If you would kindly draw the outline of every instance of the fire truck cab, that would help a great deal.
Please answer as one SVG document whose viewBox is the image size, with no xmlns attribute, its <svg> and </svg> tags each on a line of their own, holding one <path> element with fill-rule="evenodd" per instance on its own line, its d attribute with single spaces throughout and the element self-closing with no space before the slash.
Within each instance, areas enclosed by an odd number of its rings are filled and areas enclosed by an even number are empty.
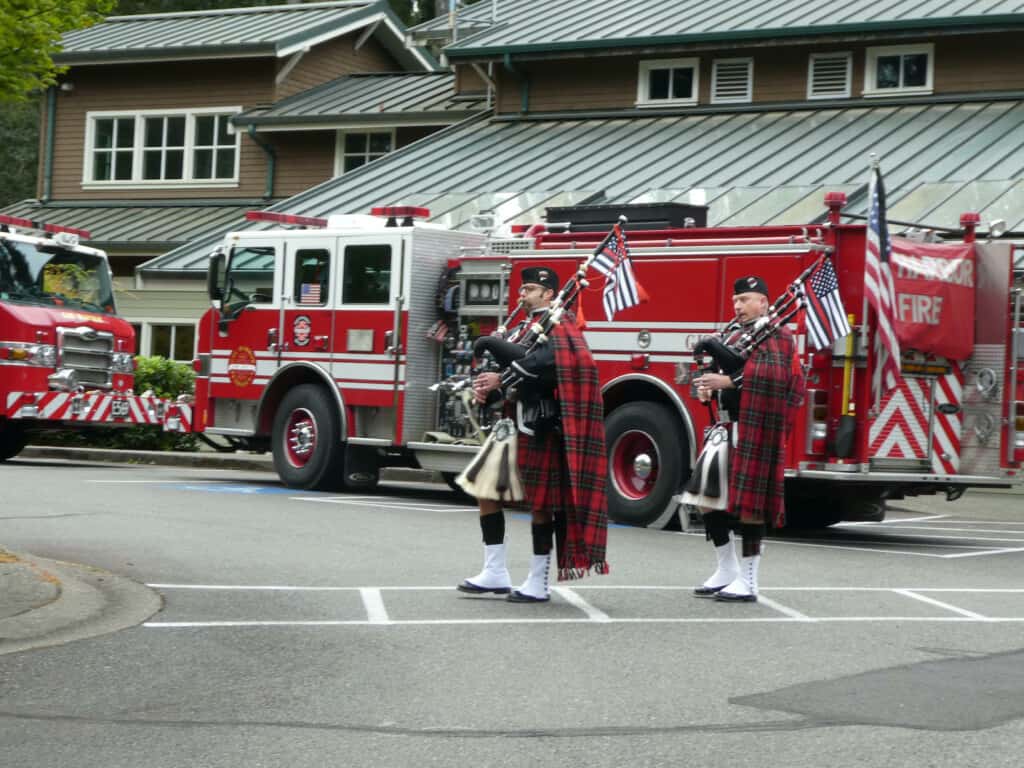
<svg viewBox="0 0 1024 768">
<path fill-rule="evenodd" d="M 865 225 L 840 223 L 841 196 L 830 196 L 828 221 L 812 226 L 706 228 L 692 209 L 664 213 L 608 208 L 604 224 L 539 224 L 513 238 L 458 231 L 415 220 L 430 213 L 406 207 L 318 219 L 268 212 L 250 214 L 272 228 L 231 233 L 211 257 L 208 285 L 212 306 L 201 321 L 193 429 L 227 437 L 247 448 L 272 450 L 276 469 L 287 486 L 311 489 L 366 488 L 376 484 L 380 467 L 404 464 L 439 471 L 450 481 L 471 459 L 480 444 L 480 415 L 464 390 L 437 384 L 471 376 L 473 338 L 490 332 L 512 312 L 521 267 L 543 262 L 566 280 L 599 242 L 620 212 L 634 219 L 627 229 L 635 273 L 651 299 L 610 319 L 603 314 L 600 277 L 582 293 L 585 334 L 600 370 L 609 456 L 609 506 L 612 519 L 628 524 L 662 526 L 689 518 L 679 499 L 711 416 L 691 390 L 693 347 L 702 336 L 716 333 L 732 318 L 731 285 L 740 275 L 759 274 L 776 294 L 824 254 L 832 259 L 855 332 L 829 349 L 814 352 L 807 346 L 802 318 L 792 320 L 809 391 L 789 437 L 787 452 L 787 505 L 795 519 L 822 525 L 845 519 L 882 519 L 885 499 L 942 492 L 953 500 L 970 487 L 1006 487 L 1016 480 L 1024 455 L 1024 384 L 1020 291 L 1013 286 L 1011 246 L 993 241 L 974 243 L 972 219 L 963 239 L 973 245 L 977 297 L 975 317 L 956 319 L 971 325 L 971 356 L 959 361 L 907 353 L 903 384 L 878 404 L 872 401 L 875 321 L 864 294 Z M 549 211 L 549 223 L 579 212 Z"/>
<path fill-rule="evenodd" d="M 7 216 L 0 216 L 0 462 L 12 458 L 23 449 L 31 432 L 49 428 L 91 428 L 139 424 L 162 425 L 165 403 L 154 397 L 143 397 L 133 394 L 135 337 L 131 325 L 116 315 L 112 275 L 105 252 L 79 243 L 90 236 L 86 231 Z"/>
</svg>

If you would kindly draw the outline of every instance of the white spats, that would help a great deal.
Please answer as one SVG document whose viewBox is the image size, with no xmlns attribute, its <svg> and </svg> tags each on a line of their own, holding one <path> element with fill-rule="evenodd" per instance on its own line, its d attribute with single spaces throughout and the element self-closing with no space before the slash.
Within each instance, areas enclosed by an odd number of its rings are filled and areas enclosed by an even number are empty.
<svg viewBox="0 0 1024 768">
<path fill-rule="evenodd" d="M 723 601 L 756 602 L 758 587 L 758 573 L 761 555 L 757 555 L 749 557 L 743 557 L 740 563 L 739 576 L 716 594 L 715 599 Z"/>
<path fill-rule="evenodd" d="M 520 587 L 512 592 L 509 596 L 509 600 L 515 602 L 544 602 L 550 600 L 549 572 L 550 574 L 551 553 L 544 555 L 532 555 L 529 575 Z"/>
<path fill-rule="evenodd" d="M 511 588 L 511 578 L 507 569 L 506 552 L 506 543 L 491 545 L 485 545 L 484 562 L 483 569 L 477 575 L 467 579 L 457 587 L 461 591 L 471 593 L 488 593 L 507 594 Z"/>
<path fill-rule="evenodd" d="M 732 533 L 730 531 L 728 543 L 715 547 L 717 566 L 713 574 L 694 590 L 694 594 L 699 597 L 712 597 L 718 592 L 731 583 L 740 575 L 740 564 L 736 555 Z"/>
</svg>

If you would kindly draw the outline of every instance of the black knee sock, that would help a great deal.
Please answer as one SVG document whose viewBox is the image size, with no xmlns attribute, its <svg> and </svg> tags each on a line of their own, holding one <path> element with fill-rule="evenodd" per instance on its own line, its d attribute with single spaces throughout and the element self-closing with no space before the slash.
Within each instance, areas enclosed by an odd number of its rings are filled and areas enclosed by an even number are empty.
<svg viewBox="0 0 1024 768">
<path fill-rule="evenodd" d="M 730 523 L 725 514 L 721 512 L 714 511 L 704 515 L 704 519 L 706 538 L 712 541 L 715 547 L 719 547 L 729 543 L 730 539 L 729 534 L 731 527 Z"/>
<path fill-rule="evenodd" d="M 740 530 L 742 537 L 742 557 L 752 557 L 761 554 L 761 543 L 766 527 L 762 524 L 742 524 Z"/>
<path fill-rule="evenodd" d="M 554 529 L 554 522 L 548 522 L 541 524 L 532 524 L 531 528 L 533 543 L 533 554 L 538 555 L 546 555 L 551 552 Z"/>
<path fill-rule="evenodd" d="M 480 525 L 483 537 L 483 543 L 487 545 L 503 544 L 505 536 L 505 520 L 503 511 L 499 510 L 498 512 L 480 516 Z"/>
</svg>

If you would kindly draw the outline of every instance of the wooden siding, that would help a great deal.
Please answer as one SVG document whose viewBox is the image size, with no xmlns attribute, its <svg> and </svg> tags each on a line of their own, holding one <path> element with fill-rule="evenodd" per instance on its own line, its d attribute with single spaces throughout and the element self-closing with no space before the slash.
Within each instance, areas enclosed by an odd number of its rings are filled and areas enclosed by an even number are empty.
<svg viewBox="0 0 1024 768">
<path fill-rule="evenodd" d="M 334 169 L 336 131 L 277 132 L 261 134 L 264 139 L 272 139 L 277 157 L 277 170 L 274 188 L 274 197 L 285 197 L 297 194 L 332 177 Z"/>
<path fill-rule="evenodd" d="M 652 55 L 643 57 L 629 56 L 537 62 L 514 62 L 516 68 L 529 77 L 529 111 L 534 112 L 631 109 L 636 105 L 639 62 L 648 59 L 700 57 L 700 105 L 709 105 L 712 63 L 715 59 L 754 57 L 753 102 L 759 103 L 804 101 L 807 93 L 808 63 L 810 54 L 849 51 L 853 53 L 851 98 L 860 98 L 864 86 L 865 44 L 837 44 L 763 48 L 736 48 Z M 1024 68 L 1016 64 L 1008 52 L 1014 50 L 1015 34 L 997 34 L 899 40 L 891 42 L 879 41 L 878 45 L 935 42 L 934 93 L 967 93 L 983 91 L 1024 90 Z M 498 86 L 497 110 L 502 113 L 519 113 L 521 106 L 520 80 L 502 67 L 495 67 Z"/>
<path fill-rule="evenodd" d="M 487 92 L 487 84 L 472 66 L 467 64 L 461 64 L 454 67 L 455 73 L 455 78 L 454 89 L 456 94 L 475 95 Z M 486 72 L 487 64 L 480 65 Z M 494 68 L 497 69 L 501 64 L 496 64 Z"/>
<path fill-rule="evenodd" d="M 236 197 L 259 197 L 264 192 L 265 157 L 263 151 L 250 140 L 242 139 L 240 146 L 239 184 L 235 186 L 193 189 L 158 188 L 125 190 L 116 188 L 84 190 L 82 186 L 87 112 L 105 110 L 180 109 L 223 106 L 240 106 L 244 109 L 271 102 L 274 64 L 267 58 L 234 61 L 208 61 L 191 63 L 147 64 L 73 68 L 62 80 L 73 84 L 73 91 L 58 91 L 53 169 L 52 198 L 58 200 L 81 199 L 108 199 L 129 196 L 134 199 Z"/>
<path fill-rule="evenodd" d="M 276 90 L 275 100 L 279 100 L 333 79 L 353 73 L 399 72 L 404 69 L 379 42 L 371 37 L 357 51 L 354 45 L 363 31 L 359 31 L 324 43 L 315 47 L 303 57 Z M 287 64 L 288 58 L 278 63 L 278 71 Z"/>
</svg>

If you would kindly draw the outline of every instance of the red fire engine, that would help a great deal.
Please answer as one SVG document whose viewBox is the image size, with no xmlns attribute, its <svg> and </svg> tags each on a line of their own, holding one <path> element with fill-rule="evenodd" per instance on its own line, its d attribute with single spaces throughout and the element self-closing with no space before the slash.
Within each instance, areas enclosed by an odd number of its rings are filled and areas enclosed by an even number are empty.
<svg viewBox="0 0 1024 768">
<path fill-rule="evenodd" d="M 943 492 L 952 500 L 969 487 L 1006 487 L 1016 479 L 1024 453 L 1024 419 L 1020 292 L 1013 285 L 1010 245 L 974 239 L 975 218 L 965 217 L 963 245 L 971 253 L 972 317 L 957 308 L 954 323 L 968 329 L 969 351 L 962 360 L 909 352 L 904 359 L 904 381 L 877 404 L 872 399 L 874 316 L 864 301 L 865 225 L 840 223 L 841 195 L 830 195 L 828 221 L 820 225 L 714 229 L 641 211 L 609 209 L 604 225 L 587 225 L 572 211 L 548 211 L 550 223 L 568 215 L 567 225 L 537 225 L 516 237 L 498 238 L 415 221 L 430 214 L 419 208 L 376 208 L 371 215 L 348 215 L 317 219 L 277 213 L 249 214 L 277 227 L 229 234 L 211 257 L 208 285 L 213 305 L 201 321 L 193 429 L 227 437 L 250 449 L 271 449 L 277 471 L 288 486 L 308 489 L 365 488 L 375 484 L 381 466 L 405 465 L 440 471 L 450 480 L 477 451 L 481 413 L 453 388 L 432 385 L 470 375 L 470 342 L 509 315 L 521 266 L 542 261 L 566 279 L 599 242 L 620 211 L 633 219 L 627 229 L 635 272 L 650 300 L 607 319 L 603 313 L 600 276 L 582 294 L 585 333 L 601 371 L 610 459 L 609 497 L 611 518 L 629 524 L 664 526 L 680 513 L 680 494 L 709 423 L 709 411 L 692 396 L 690 381 L 694 344 L 730 320 L 733 281 L 742 275 L 760 274 L 777 293 L 824 253 L 831 257 L 855 332 L 825 351 L 811 351 L 800 318 L 795 324 L 809 391 L 788 442 L 787 502 L 794 515 L 823 525 L 842 519 L 881 519 L 885 499 Z M 920 314 L 941 304 L 936 298 L 927 305 L 910 303 Z M 189 422 L 193 415 L 185 408 L 176 415 Z"/>
<path fill-rule="evenodd" d="M 51 428 L 88 428 L 142 424 L 162 426 L 165 403 L 157 398 L 133 395 L 135 338 L 131 325 L 116 316 L 111 272 L 105 252 L 79 244 L 90 235 L 86 231 L 7 216 L 0 216 L 0 462 L 20 453 L 32 430 Z"/>
</svg>

